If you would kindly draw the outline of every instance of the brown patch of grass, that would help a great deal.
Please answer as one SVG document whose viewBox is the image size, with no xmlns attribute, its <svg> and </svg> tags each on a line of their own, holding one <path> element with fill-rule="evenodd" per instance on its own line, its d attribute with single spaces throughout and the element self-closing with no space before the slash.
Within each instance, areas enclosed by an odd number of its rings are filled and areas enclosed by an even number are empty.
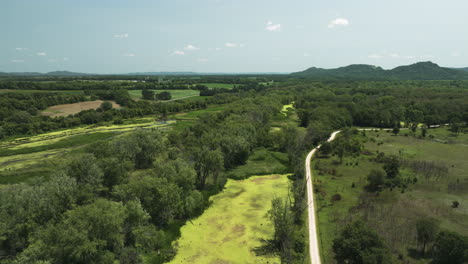
<svg viewBox="0 0 468 264">
<path fill-rule="evenodd" d="M 212 261 L 211 260 L 210 264 L 229 264 L 232 263 L 226 260 L 220 259 L 216 259 Z"/>
<path fill-rule="evenodd" d="M 259 178 L 257 178 L 250 181 L 257 183 L 255 184 L 263 184 L 265 181 L 270 180 L 278 179 L 281 176 L 279 175 L 270 175 L 272 176 L 267 176 Z"/>
<path fill-rule="evenodd" d="M 80 112 L 86 110 L 95 109 L 99 108 L 104 101 L 100 100 L 94 100 L 96 101 L 77 102 L 79 103 L 65 104 L 52 106 L 41 112 L 41 115 L 53 117 L 66 116 L 79 113 Z M 113 108 L 120 108 L 120 105 L 114 102 L 112 102 Z"/>
</svg>

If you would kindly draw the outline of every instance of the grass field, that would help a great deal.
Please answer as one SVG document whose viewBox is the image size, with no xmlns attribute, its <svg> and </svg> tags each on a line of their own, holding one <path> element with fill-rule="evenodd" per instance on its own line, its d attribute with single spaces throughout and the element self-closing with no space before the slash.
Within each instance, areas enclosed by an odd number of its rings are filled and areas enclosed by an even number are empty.
<svg viewBox="0 0 468 264">
<path fill-rule="evenodd" d="M 80 102 L 69 104 L 65 104 L 52 106 L 42 111 L 41 112 L 40 114 L 44 116 L 57 117 L 62 116 L 66 116 L 76 114 L 82 111 L 93 109 L 98 109 L 104 101 L 100 100 L 96 100 L 94 101 L 90 101 Z M 114 102 L 111 102 L 114 109 L 115 108 L 120 108 L 120 105 Z"/>
<path fill-rule="evenodd" d="M 432 138 L 420 139 L 411 135 L 405 136 L 406 131 L 402 131 L 400 135 L 396 136 L 385 131 L 371 132 L 366 132 L 368 141 L 363 145 L 370 155 L 362 155 L 355 158 L 349 157 L 345 158 L 342 164 L 338 164 L 338 158 L 316 159 L 313 162 L 316 196 L 318 204 L 318 218 L 320 238 L 324 263 L 333 263 L 333 255 L 331 247 L 333 240 L 345 224 L 353 219 L 364 217 L 370 226 L 380 234 L 396 255 L 402 254 L 408 263 L 428 263 L 428 259 L 410 258 L 410 252 L 418 247 L 416 240 L 415 227 L 416 220 L 424 216 L 434 217 L 438 220 L 442 229 L 450 230 L 468 236 L 468 178 L 466 174 L 468 167 L 466 160 L 468 153 L 468 146 L 463 143 L 444 144 L 445 140 L 452 142 L 465 142 L 468 135 L 453 136 L 445 128 L 428 130 Z M 377 151 L 396 155 L 405 160 L 416 160 L 433 161 L 448 167 L 448 176 L 437 180 L 426 178 L 405 167 L 400 168 L 400 177 L 413 179 L 418 178 L 417 184 L 409 184 L 406 189 L 396 188 L 392 190 L 386 189 L 377 195 L 365 192 L 363 188 L 367 184 L 366 177 L 372 168 L 382 168 L 382 164 L 370 160 L 376 155 Z M 451 208 L 451 203 L 456 200 L 461 202 L 458 209 Z M 340 194 L 342 198 L 338 201 L 332 202 L 331 197 L 335 194 Z M 447 186 L 457 184 L 459 190 L 450 190 Z M 368 203 L 372 205 L 370 209 L 362 205 Z M 317 170 L 317 166 L 322 168 L 322 173 Z"/>
<path fill-rule="evenodd" d="M 288 180 L 287 175 L 270 175 L 268 176 L 259 176 L 239 181 L 229 179 L 223 192 L 211 197 L 212 205 L 198 218 L 186 224 L 181 230 L 181 238 L 175 242 L 177 250 L 177 256 L 169 263 L 197 263 L 201 264 L 224 263 L 240 263 L 244 264 L 251 263 L 280 263 L 279 258 L 275 256 L 258 256 L 251 250 L 262 245 L 261 239 L 270 239 L 273 234 L 273 228 L 266 215 L 271 206 L 271 200 L 276 197 L 286 197 L 288 189 Z"/>
<path fill-rule="evenodd" d="M 170 92 L 172 96 L 171 100 L 175 100 L 186 97 L 194 97 L 199 96 L 200 92 L 197 90 L 191 90 L 187 89 L 185 90 L 151 90 L 157 93 L 166 92 L 164 91 Z M 128 90 L 128 91 L 130 95 L 133 99 L 141 99 L 142 97 L 142 90 Z"/>
</svg>

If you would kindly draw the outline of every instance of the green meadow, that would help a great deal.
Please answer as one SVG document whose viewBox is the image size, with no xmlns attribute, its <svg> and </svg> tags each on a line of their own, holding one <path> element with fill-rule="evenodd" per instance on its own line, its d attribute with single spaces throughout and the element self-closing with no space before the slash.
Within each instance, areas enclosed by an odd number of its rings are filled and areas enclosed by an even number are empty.
<svg viewBox="0 0 468 264">
<path fill-rule="evenodd" d="M 157 93 L 166 92 L 170 92 L 172 96 L 172 100 L 187 97 L 194 97 L 199 96 L 200 92 L 197 90 L 193 90 L 187 89 L 185 90 L 151 90 Z M 130 95 L 133 99 L 141 99 L 142 97 L 142 90 L 128 90 L 128 91 Z"/>
<path fill-rule="evenodd" d="M 276 197 L 286 197 L 288 190 L 289 181 L 287 175 L 269 175 L 267 176 L 257 176 L 238 181 L 229 179 L 225 187 L 224 191 L 210 198 L 212 204 L 200 217 L 188 222 L 181 230 L 181 237 L 175 243 L 177 254 L 170 263 L 197 263 L 201 264 L 220 263 L 240 263 L 244 264 L 271 263 L 280 263 L 278 256 L 257 256 L 252 250 L 263 245 L 262 239 L 270 239 L 273 235 L 273 228 L 266 214 L 271 206 L 271 200 Z"/>
<path fill-rule="evenodd" d="M 314 187 L 316 194 L 319 231 L 322 258 L 325 263 L 333 263 L 332 243 L 345 224 L 353 219 L 364 217 L 370 225 L 380 233 L 396 255 L 401 254 L 408 263 L 427 263 L 428 259 L 410 258 L 411 253 L 418 247 L 415 230 L 415 223 L 420 217 L 427 216 L 435 218 L 443 229 L 468 235 L 468 194 L 466 190 L 468 185 L 466 156 L 468 152 L 467 145 L 468 134 L 454 135 L 445 128 L 429 129 L 429 136 L 425 138 L 419 138 L 420 130 L 415 135 L 407 130 L 403 130 L 396 136 L 386 130 L 366 131 L 366 138 L 361 135 L 356 136 L 364 142 L 364 153 L 357 157 L 346 157 L 340 165 L 338 157 L 316 158 L 312 163 L 314 182 Z M 448 167 L 448 175 L 438 179 L 429 179 L 405 166 L 400 167 L 400 177 L 411 179 L 417 178 L 417 182 L 408 184 L 406 188 L 385 189 L 376 195 L 365 191 L 364 188 L 367 184 L 367 176 L 372 169 L 381 168 L 382 164 L 373 161 L 378 152 L 383 152 L 387 155 L 397 155 L 401 160 L 433 162 Z M 455 209 L 451 206 L 453 201 L 460 201 L 460 207 Z M 331 196 L 338 194 L 342 197 L 339 201 L 332 201 Z M 364 204 L 372 204 L 371 211 L 365 209 Z M 449 188 L 456 185 L 459 190 Z"/>
</svg>

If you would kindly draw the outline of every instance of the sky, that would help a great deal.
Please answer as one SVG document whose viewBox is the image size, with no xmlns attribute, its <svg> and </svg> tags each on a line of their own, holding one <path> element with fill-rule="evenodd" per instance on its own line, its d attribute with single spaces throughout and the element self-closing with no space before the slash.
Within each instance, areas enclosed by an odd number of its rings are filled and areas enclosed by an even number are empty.
<svg viewBox="0 0 468 264">
<path fill-rule="evenodd" d="M 295 72 L 311 67 L 334 68 L 351 64 L 368 64 L 380 66 L 386 69 L 422 61 L 432 61 L 446 67 L 468 67 L 468 0 L 193 0 L 0 0 L 0 72 L 46 72 L 60 70 L 89 73 L 118 73 L 172 71 L 216 72 L 232 73 L 239 72 Z"/>
</svg>

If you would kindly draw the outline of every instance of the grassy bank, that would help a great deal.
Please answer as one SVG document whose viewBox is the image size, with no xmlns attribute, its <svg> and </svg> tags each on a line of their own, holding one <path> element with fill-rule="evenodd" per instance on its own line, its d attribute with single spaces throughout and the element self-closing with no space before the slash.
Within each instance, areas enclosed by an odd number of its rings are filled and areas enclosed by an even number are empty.
<svg viewBox="0 0 468 264">
<path fill-rule="evenodd" d="M 251 250 L 262 245 L 261 239 L 269 239 L 273 234 L 273 228 L 266 216 L 266 212 L 270 209 L 272 199 L 276 197 L 286 197 L 288 189 L 288 179 L 286 175 L 271 175 L 252 177 L 243 181 L 228 180 L 224 192 L 211 197 L 212 205 L 198 218 L 186 224 L 181 230 L 182 237 L 175 242 L 178 252 L 172 263 L 279 263 L 279 259 L 274 256 L 258 256 Z"/>
</svg>

